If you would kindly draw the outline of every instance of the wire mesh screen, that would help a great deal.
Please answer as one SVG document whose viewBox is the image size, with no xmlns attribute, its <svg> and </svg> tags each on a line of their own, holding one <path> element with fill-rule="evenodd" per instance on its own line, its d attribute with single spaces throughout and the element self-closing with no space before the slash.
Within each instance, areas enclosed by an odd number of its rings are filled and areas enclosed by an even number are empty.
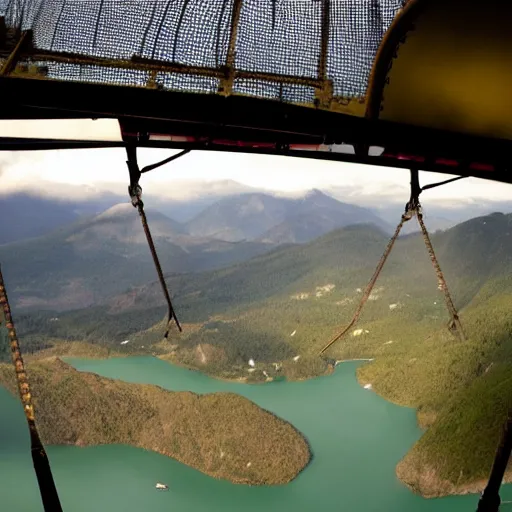
<svg viewBox="0 0 512 512">
<path fill-rule="evenodd" d="M 32 31 L 32 45 L 22 56 L 21 61 L 40 64 L 48 77 L 55 79 L 108 83 L 206 93 L 241 94 L 289 102 L 317 104 L 322 91 L 332 97 L 355 98 L 364 97 L 375 54 L 385 32 L 405 0 L 0 0 L 0 17 L 4 17 L 7 30 Z M 12 48 L 3 47 L 0 39 L 0 57 L 6 58 Z"/>
<path fill-rule="evenodd" d="M 236 50 L 236 67 L 251 71 L 266 72 L 304 77 L 316 77 L 318 73 L 318 65 L 320 53 L 322 8 L 322 3 L 318 1 L 280 1 L 276 2 L 272 0 L 245 0 L 242 5 Z"/>
</svg>

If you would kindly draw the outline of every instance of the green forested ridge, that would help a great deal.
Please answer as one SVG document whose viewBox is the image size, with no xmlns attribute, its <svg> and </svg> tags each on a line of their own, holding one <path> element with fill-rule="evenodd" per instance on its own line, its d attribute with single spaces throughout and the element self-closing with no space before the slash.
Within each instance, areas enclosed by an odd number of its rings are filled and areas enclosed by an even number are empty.
<svg viewBox="0 0 512 512">
<path fill-rule="evenodd" d="M 152 385 L 132 384 L 99 377 L 93 374 L 78 372 L 57 358 L 29 361 L 28 367 L 38 419 L 38 426 L 43 442 L 49 444 L 71 444 L 81 446 L 104 444 L 127 444 L 155 451 L 173 457 L 214 477 L 227 479 L 234 482 L 258 485 L 288 483 L 309 463 L 310 453 L 307 442 L 295 428 L 241 396 L 231 393 L 219 393 L 199 395 L 189 392 L 171 392 Z M 0 383 L 15 393 L 16 388 L 13 369 L 10 365 L 0 364 Z"/>
<path fill-rule="evenodd" d="M 0 261 L 5 272 L 11 300 L 19 309 L 46 310 L 67 310 L 85 307 L 99 302 L 109 296 L 123 292 L 134 286 L 151 281 L 156 277 L 154 266 L 136 210 L 129 204 L 121 204 L 98 216 L 81 220 L 41 237 L 0 245 Z M 175 222 L 156 211 L 148 210 L 148 217 L 163 268 L 170 272 L 185 272 L 206 270 L 229 265 L 267 251 L 273 245 L 257 242 L 247 242 L 233 243 L 205 238 L 194 238 L 182 233 Z"/>
<path fill-rule="evenodd" d="M 63 311 L 87 307 L 155 279 L 155 271 L 137 211 L 127 202 L 113 206 L 99 215 L 83 219 L 38 238 L 23 240 L 0 246 L 0 259 L 7 275 L 11 299 L 18 309 Z M 371 222 L 386 229 L 388 225 L 369 210 L 354 205 L 343 203 L 318 191 L 314 191 L 302 198 L 296 199 L 277 197 L 265 194 L 244 194 L 219 201 L 185 225 L 176 222 L 156 210 L 148 208 L 147 216 L 163 268 L 170 273 L 196 272 L 225 267 L 246 260 L 284 243 L 307 241 L 334 228 L 360 222 Z M 264 232 L 275 227 L 278 233 Z"/>
<path fill-rule="evenodd" d="M 61 315 L 60 327 L 44 318 L 31 330 L 22 325 L 28 335 L 42 329 L 54 336 L 56 328 L 76 339 L 93 339 L 96 333 L 113 332 L 102 341 L 118 344 L 126 335 L 131 341 L 122 351 L 148 350 L 170 360 L 197 368 L 214 375 L 261 380 L 270 377 L 306 378 L 329 371 L 329 361 L 361 357 L 376 359 L 359 369 L 359 379 L 391 401 L 417 408 L 420 424 L 429 429 L 398 467 L 399 477 L 427 496 L 473 489 L 488 472 L 509 398 L 502 383 L 512 366 L 512 215 L 495 214 L 471 220 L 431 237 L 469 339 L 463 344 L 445 330 L 448 318 L 436 278 L 421 237 L 413 234 L 399 239 L 357 327 L 367 331 L 360 336 L 349 335 L 327 352 L 327 361 L 317 356 L 319 350 L 340 327 L 349 322 L 361 295 L 388 241 L 388 236 L 372 226 L 351 227 L 329 233 L 306 245 L 284 247 L 228 268 L 199 274 L 173 275 L 168 277 L 177 312 L 185 327 L 183 335 L 173 334 L 169 341 L 161 343 L 163 325 L 144 331 L 163 317 L 161 293 L 157 282 L 107 300 L 105 308 Z M 256 360 L 255 371 L 249 372 L 248 359 Z"/>
</svg>

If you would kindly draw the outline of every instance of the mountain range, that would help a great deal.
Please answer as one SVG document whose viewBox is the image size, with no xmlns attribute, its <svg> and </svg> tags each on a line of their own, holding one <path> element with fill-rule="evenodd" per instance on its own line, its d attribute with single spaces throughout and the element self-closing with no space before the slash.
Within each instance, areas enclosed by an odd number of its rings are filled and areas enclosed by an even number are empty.
<svg viewBox="0 0 512 512">
<path fill-rule="evenodd" d="M 0 223 L 0 245 L 43 235 L 77 220 L 99 214 L 111 207 L 127 201 L 127 196 L 100 190 L 88 186 L 58 185 L 44 182 L 40 188 L 8 193 L 0 193 L 0 219 L 9 221 Z M 251 188 L 230 180 L 224 180 L 206 184 L 188 184 L 184 198 L 171 200 L 160 195 L 144 194 L 144 200 L 155 209 L 179 222 L 187 222 L 215 202 L 223 198 L 250 192 Z M 187 183 L 180 183 L 180 190 L 187 186 Z"/>
<path fill-rule="evenodd" d="M 317 190 L 312 190 L 303 197 L 294 199 L 277 197 L 261 193 L 252 193 L 223 199 L 210 206 L 192 220 L 187 223 L 187 231 L 193 236 L 208 236 L 229 241 L 238 241 L 248 239 L 256 239 L 272 243 L 301 243 L 309 241 L 334 229 L 352 224 L 371 223 L 385 230 L 390 230 L 389 225 L 368 209 L 339 201 Z"/>
<path fill-rule="evenodd" d="M 98 215 L 88 215 L 83 211 L 78 211 L 73 203 L 63 203 L 57 210 L 55 205 L 46 204 L 42 209 L 48 213 L 41 216 L 47 228 L 53 222 L 73 221 L 38 237 L 0 245 L 0 258 L 8 279 L 15 283 L 10 294 L 18 308 L 26 308 L 64 310 L 90 306 L 112 295 L 154 279 L 155 272 L 137 211 L 128 203 L 116 204 Z M 149 206 L 146 210 L 151 230 L 164 270 L 171 273 L 196 272 L 224 267 L 249 259 L 283 244 L 304 243 L 333 229 L 355 223 L 372 224 L 388 232 L 389 226 L 369 210 L 338 201 L 316 190 L 298 199 L 281 198 L 259 193 L 251 193 L 219 200 L 188 222 L 181 224 Z"/>
<path fill-rule="evenodd" d="M 185 225 L 185 231 L 211 236 L 231 241 L 236 240 L 260 238 L 273 240 L 277 237 L 294 241 L 305 241 L 337 227 L 360 222 L 373 222 L 388 230 L 395 226 L 402 212 L 406 196 L 400 202 L 391 202 L 378 196 L 354 195 L 349 187 L 338 190 L 335 186 L 330 194 L 314 190 L 295 198 L 287 197 L 278 197 L 230 180 L 225 180 L 206 184 L 188 183 L 182 184 L 184 196 L 170 199 L 160 195 L 144 194 L 146 205 Z M 0 195 L 0 219 L 8 219 L 0 224 L 0 245 L 43 235 L 77 220 L 97 215 L 111 207 L 127 201 L 126 196 L 85 187 L 70 186 L 53 189 L 47 183 L 42 191 L 19 192 Z M 446 229 L 478 215 L 485 215 L 495 211 L 512 212 L 512 202 L 477 201 L 437 202 L 430 204 L 427 199 L 426 219 L 431 230 Z M 412 222 L 404 227 L 404 234 L 418 231 L 417 226 Z M 349 197 L 350 212 L 343 211 L 344 197 Z M 317 210 L 310 207 L 316 196 Z M 364 207 L 352 205 L 353 200 Z M 306 220 L 310 227 L 304 226 Z"/>
<path fill-rule="evenodd" d="M 85 202 L 65 199 L 54 199 L 26 193 L 19 193 L 0 197 L 0 239 L 0 245 L 40 236 L 48 233 L 60 227 L 76 221 L 82 217 L 96 214 L 101 212 L 113 205 L 112 197 L 105 197 L 98 200 Z"/>
<path fill-rule="evenodd" d="M 0 259 L 8 283 L 13 283 L 10 294 L 17 307 L 63 310 L 88 306 L 112 294 L 155 278 L 156 274 L 138 214 L 131 204 L 118 204 L 99 215 L 82 219 L 53 231 L 49 234 L 0 246 Z M 269 246 L 260 242 L 231 243 L 204 237 L 192 237 L 184 232 L 183 226 L 157 211 L 148 209 L 147 214 L 162 266 L 169 272 L 192 272 L 226 266 L 242 259 L 247 259 L 268 250 Z"/>
<path fill-rule="evenodd" d="M 375 225 L 352 225 L 326 234 L 307 244 L 284 245 L 246 261 L 212 272 L 168 276 L 168 280 L 182 309 L 185 322 L 203 322 L 213 315 L 222 314 L 232 309 L 255 308 L 262 302 L 281 300 L 290 303 L 290 298 L 299 297 L 290 304 L 309 304 L 316 294 L 352 304 L 371 276 L 390 237 Z M 512 271 L 512 215 L 497 214 L 473 219 L 448 230 L 435 233 L 431 238 L 443 270 L 454 293 L 457 307 L 467 306 L 491 280 L 496 289 L 508 286 L 509 281 L 502 278 Z M 416 234 L 399 238 L 380 276 L 378 298 L 369 302 L 370 311 L 386 299 L 391 303 L 427 303 L 433 297 L 432 304 L 423 304 L 423 315 L 431 313 L 433 301 L 438 302 L 435 306 L 442 306 L 437 287 L 437 280 L 421 236 Z M 139 307 L 152 308 L 161 303 L 161 292 L 157 282 L 136 287 L 140 298 Z M 322 287 L 331 285 L 332 289 L 322 291 Z M 122 303 L 117 296 L 114 301 Z"/>
</svg>

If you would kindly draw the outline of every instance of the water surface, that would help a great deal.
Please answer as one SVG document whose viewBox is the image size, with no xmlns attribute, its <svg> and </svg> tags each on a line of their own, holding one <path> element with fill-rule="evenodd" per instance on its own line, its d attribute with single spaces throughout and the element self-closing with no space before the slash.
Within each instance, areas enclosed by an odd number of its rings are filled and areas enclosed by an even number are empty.
<svg viewBox="0 0 512 512">
<path fill-rule="evenodd" d="M 252 487 L 216 480 L 167 457 L 128 446 L 68 447 L 49 447 L 48 451 L 65 512 L 107 511 L 132 512 L 152 511 L 215 512 L 292 511 L 301 512 L 321 510 L 355 512 L 409 511 L 428 512 L 474 512 L 478 498 L 474 495 L 427 500 L 413 494 L 395 478 L 395 466 L 421 434 L 417 427 L 414 410 L 393 405 L 370 391 L 362 390 L 355 378 L 357 363 L 345 363 L 338 366 L 334 374 L 302 382 L 282 382 L 259 385 L 249 385 L 220 381 L 150 357 L 133 357 L 98 361 L 74 359 L 69 360 L 77 369 L 131 382 L 156 384 L 170 390 L 185 390 L 200 393 L 227 391 L 239 393 L 294 424 L 308 439 L 314 454 L 313 462 L 296 480 L 284 486 Z M 6 391 L 0 388 L 0 510 L 40 511 L 38 493 L 31 466 L 28 438 L 21 407 Z M 153 486 L 158 480 L 170 485 L 170 492 L 156 492 Z M 503 499 L 512 500 L 512 487 L 505 486 Z"/>
</svg>

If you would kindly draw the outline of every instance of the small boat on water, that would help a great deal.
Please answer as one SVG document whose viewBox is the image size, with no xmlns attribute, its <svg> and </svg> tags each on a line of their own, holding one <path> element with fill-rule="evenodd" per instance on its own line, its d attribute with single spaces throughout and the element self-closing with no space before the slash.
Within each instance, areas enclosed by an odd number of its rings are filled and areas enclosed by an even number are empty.
<svg viewBox="0 0 512 512">
<path fill-rule="evenodd" d="M 168 490 L 168 486 L 164 484 L 157 482 L 155 486 L 156 489 L 159 490 Z"/>
</svg>

